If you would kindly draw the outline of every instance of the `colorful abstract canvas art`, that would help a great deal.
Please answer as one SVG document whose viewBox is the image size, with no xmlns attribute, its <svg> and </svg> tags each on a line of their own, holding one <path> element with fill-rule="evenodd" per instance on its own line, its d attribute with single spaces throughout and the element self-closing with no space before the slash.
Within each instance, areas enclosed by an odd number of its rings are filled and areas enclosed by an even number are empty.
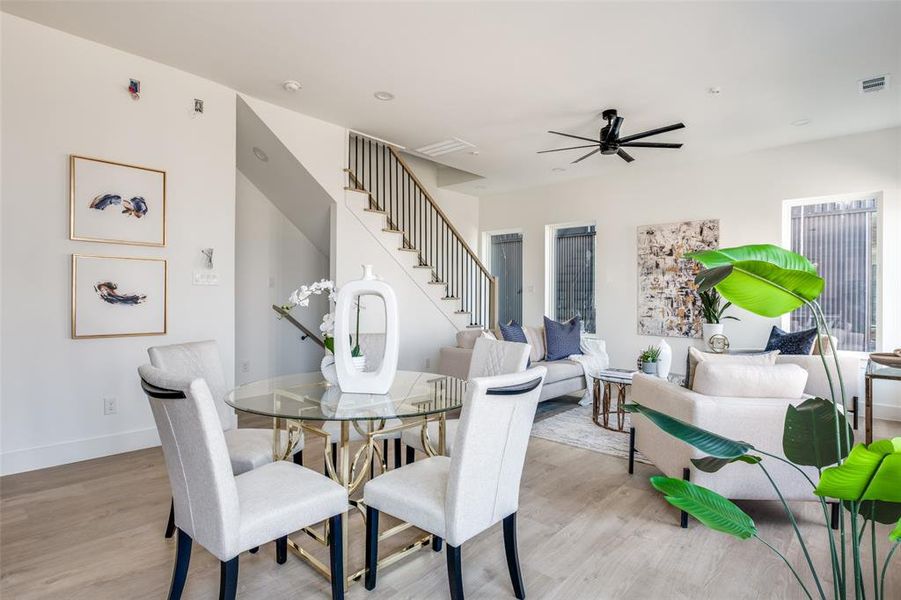
<svg viewBox="0 0 901 600">
<path fill-rule="evenodd" d="M 638 228 L 637 245 L 638 273 L 638 335 L 699 338 L 702 333 L 702 325 L 700 301 L 695 291 L 693 279 L 701 267 L 698 263 L 683 258 L 685 254 L 693 251 L 717 248 L 719 244 L 719 221 L 714 219 L 642 226 Z"/>
</svg>

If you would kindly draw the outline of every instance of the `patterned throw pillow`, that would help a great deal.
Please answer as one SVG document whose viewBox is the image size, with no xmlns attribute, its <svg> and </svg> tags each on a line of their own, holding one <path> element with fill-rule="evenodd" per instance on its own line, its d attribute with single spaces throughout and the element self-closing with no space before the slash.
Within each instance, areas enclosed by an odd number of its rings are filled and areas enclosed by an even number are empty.
<svg viewBox="0 0 901 600">
<path fill-rule="evenodd" d="M 546 360 L 551 361 L 564 359 L 573 354 L 582 354 L 580 347 L 581 323 L 578 316 L 565 323 L 559 323 L 545 317 Z"/>
<path fill-rule="evenodd" d="M 511 320 L 509 324 L 506 325 L 500 324 L 498 326 L 504 341 L 530 344 L 523 329 L 522 325 L 518 324 L 515 320 Z M 531 357 L 527 362 L 527 368 L 531 366 Z"/>
<path fill-rule="evenodd" d="M 777 326 L 773 326 L 765 349 L 766 351 L 779 350 L 784 355 L 810 355 L 817 336 L 817 329 L 815 328 L 798 332 L 789 333 L 782 330 Z"/>
</svg>

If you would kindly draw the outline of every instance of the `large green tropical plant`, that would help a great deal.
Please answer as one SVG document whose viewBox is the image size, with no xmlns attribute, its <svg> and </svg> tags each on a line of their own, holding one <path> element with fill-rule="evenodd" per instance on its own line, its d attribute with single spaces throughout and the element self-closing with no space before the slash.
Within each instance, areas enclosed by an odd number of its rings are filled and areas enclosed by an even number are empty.
<svg viewBox="0 0 901 600">
<path fill-rule="evenodd" d="M 901 437 L 852 447 L 853 434 L 845 418 L 845 394 L 837 353 L 817 299 L 825 284 L 808 258 L 773 245 L 752 245 L 743 247 L 697 252 L 685 255 L 707 267 L 695 277 L 700 293 L 714 288 L 732 304 L 766 317 L 777 317 L 804 306 L 811 310 L 821 339 L 828 339 L 834 363 L 835 382 L 825 353 L 820 353 L 832 398 L 813 398 L 787 409 L 783 434 L 783 457 L 757 449 L 750 444 L 725 438 L 636 403 L 626 408 L 645 417 L 666 432 L 706 453 L 708 457 L 691 460 L 697 469 L 712 473 L 738 460 L 758 466 L 775 489 L 797 537 L 820 598 L 828 598 L 792 511 L 765 465 L 774 459 L 788 464 L 810 483 L 812 493 L 819 497 L 828 534 L 832 571 L 832 595 L 836 600 L 849 598 L 849 586 L 855 599 L 864 600 L 864 573 L 860 550 L 866 525 L 870 523 L 873 589 L 877 600 L 885 599 L 885 579 L 888 567 L 901 541 Z M 700 486 L 674 478 L 654 477 L 651 484 L 665 495 L 666 500 L 713 529 L 744 539 L 757 538 L 781 557 L 809 599 L 813 597 L 800 575 L 784 555 L 758 536 L 752 519 L 728 499 Z M 892 543 L 880 571 L 877 564 L 876 523 L 896 524 L 889 537 Z M 826 498 L 838 501 L 839 537 L 838 544 L 830 528 Z M 815 484 L 800 466 L 816 467 L 821 475 L 819 484 Z M 847 561 L 846 541 L 850 541 L 850 570 Z M 846 519 L 850 529 L 846 538 Z"/>
</svg>

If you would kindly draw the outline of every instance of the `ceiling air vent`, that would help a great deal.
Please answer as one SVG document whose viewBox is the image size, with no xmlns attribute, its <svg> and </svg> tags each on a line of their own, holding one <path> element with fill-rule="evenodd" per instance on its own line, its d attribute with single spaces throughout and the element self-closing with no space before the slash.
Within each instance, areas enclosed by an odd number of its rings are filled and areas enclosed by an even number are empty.
<svg viewBox="0 0 901 600">
<path fill-rule="evenodd" d="M 426 145 L 415 149 L 415 152 L 431 157 L 439 156 L 475 147 L 475 145 L 455 137 L 449 139 Z"/>
<path fill-rule="evenodd" d="M 886 74 L 865 79 L 858 81 L 860 93 L 869 93 L 881 91 L 888 87 L 889 83 L 889 75 Z"/>
</svg>

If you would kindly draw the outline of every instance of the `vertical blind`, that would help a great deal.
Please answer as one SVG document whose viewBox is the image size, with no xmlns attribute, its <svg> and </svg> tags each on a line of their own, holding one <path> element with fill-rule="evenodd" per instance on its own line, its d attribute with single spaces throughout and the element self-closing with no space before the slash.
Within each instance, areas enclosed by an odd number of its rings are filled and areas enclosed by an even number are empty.
<svg viewBox="0 0 901 600">
<path fill-rule="evenodd" d="M 584 226 L 557 229 L 555 236 L 555 319 L 562 322 L 576 316 L 581 317 L 586 333 L 596 333 L 595 318 L 595 226 Z"/>
<path fill-rule="evenodd" d="M 522 324 L 522 235 L 518 233 L 500 234 L 491 236 L 490 266 L 491 273 L 498 278 L 498 317 L 500 323 L 508 323 L 512 320 Z"/>
<path fill-rule="evenodd" d="M 791 207 L 791 250 L 808 257 L 825 280 L 825 288 L 820 300 L 831 333 L 838 338 L 838 349 L 869 352 L 876 348 L 877 264 L 876 232 L 877 224 L 877 207 L 875 197 L 859 200 L 800 205 Z M 808 309 L 803 308 L 793 312 L 790 319 L 792 331 L 813 328 L 814 321 Z"/>
</svg>

